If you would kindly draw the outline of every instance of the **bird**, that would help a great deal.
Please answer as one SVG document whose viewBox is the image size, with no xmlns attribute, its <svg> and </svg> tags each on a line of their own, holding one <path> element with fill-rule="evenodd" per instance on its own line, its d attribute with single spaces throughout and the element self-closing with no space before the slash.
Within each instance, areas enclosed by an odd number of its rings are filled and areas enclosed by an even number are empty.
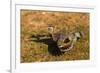
<svg viewBox="0 0 100 73">
<path fill-rule="evenodd" d="M 50 24 L 48 26 L 48 34 L 42 34 L 32 35 L 31 38 L 37 38 L 37 40 L 32 40 L 30 41 L 38 42 L 48 45 L 48 51 L 51 55 L 55 56 L 59 56 L 72 49 L 73 49 L 74 46 L 77 41 L 83 37 L 83 32 L 82 31 L 78 32 L 74 32 L 69 34 L 66 34 L 68 33 L 64 31 L 67 31 L 63 29 L 55 33 L 54 32 L 54 26 Z M 45 36 L 48 38 L 42 38 L 41 40 L 41 37 L 45 37 Z"/>
</svg>

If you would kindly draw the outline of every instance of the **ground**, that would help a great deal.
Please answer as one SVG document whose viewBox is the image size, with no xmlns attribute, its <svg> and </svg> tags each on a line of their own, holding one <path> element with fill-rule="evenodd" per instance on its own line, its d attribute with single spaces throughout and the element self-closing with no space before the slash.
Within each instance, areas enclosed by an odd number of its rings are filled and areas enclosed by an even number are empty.
<svg viewBox="0 0 100 73">
<path fill-rule="evenodd" d="M 28 10 L 24 10 L 24 9 L 20 11 L 21 21 L 20 19 L 21 27 L 21 38 L 20 36 L 21 40 L 21 46 L 20 50 L 21 56 L 21 63 L 27 63 L 36 62 L 40 62 L 57 61 L 65 61 L 82 60 L 88 60 L 90 56 L 89 57 L 90 52 L 89 43 L 89 13 L 77 12 L 60 12 L 46 11 L 42 11 Z M 84 33 L 84 38 L 81 39 L 77 42 L 76 43 L 73 49 L 59 56 L 53 56 L 50 54 L 49 54 L 48 50 L 48 46 L 46 44 L 34 42 L 30 41 L 30 36 L 33 34 L 44 34 L 48 33 L 47 26 L 49 25 L 47 24 L 51 24 L 55 27 L 54 32 L 57 32 L 62 29 L 66 29 L 66 30 L 69 34 L 70 32 L 83 31 Z"/>
</svg>

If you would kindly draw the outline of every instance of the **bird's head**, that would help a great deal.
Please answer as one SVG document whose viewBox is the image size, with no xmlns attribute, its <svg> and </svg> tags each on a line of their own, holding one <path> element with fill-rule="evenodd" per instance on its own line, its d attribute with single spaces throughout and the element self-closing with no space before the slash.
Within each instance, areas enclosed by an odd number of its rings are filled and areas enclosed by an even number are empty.
<svg viewBox="0 0 100 73">
<path fill-rule="evenodd" d="M 48 24 L 48 33 L 52 34 L 54 31 L 54 26 L 52 24 Z"/>
</svg>

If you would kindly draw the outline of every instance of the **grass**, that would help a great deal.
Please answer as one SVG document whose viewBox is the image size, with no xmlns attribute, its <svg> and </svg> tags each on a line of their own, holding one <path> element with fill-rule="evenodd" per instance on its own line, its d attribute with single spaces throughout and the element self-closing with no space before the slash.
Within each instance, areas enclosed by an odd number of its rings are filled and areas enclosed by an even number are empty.
<svg viewBox="0 0 100 73">
<path fill-rule="evenodd" d="M 20 14 L 21 16 L 21 49 L 20 47 L 21 53 L 21 63 L 27 63 L 36 62 L 40 62 L 57 61 L 67 61 L 72 60 L 70 61 L 75 60 L 88 60 L 89 58 L 90 51 L 89 44 L 89 13 L 70 12 L 57 12 L 43 11 L 39 11 L 25 10 L 21 10 Z M 49 54 L 48 50 L 48 46 L 45 44 L 34 42 L 28 41 L 30 40 L 30 36 L 33 34 L 41 34 L 46 33 L 44 34 L 48 33 L 48 32 L 47 28 L 48 24 L 53 24 L 53 26 L 55 26 L 54 32 L 56 32 L 62 29 L 66 29 L 66 30 L 69 34 L 70 32 L 83 31 L 85 35 L 84 38 L 80 39 L 75 45 L 73 49 L 67 52 L 62 55 L 58 56 L 53 56 L 50 54 Z"/>
</svg>

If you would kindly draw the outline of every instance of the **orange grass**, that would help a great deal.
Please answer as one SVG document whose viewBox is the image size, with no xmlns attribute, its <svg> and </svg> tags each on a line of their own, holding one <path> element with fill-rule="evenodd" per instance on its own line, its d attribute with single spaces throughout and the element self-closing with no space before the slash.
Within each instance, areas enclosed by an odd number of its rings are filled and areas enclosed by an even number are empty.
<svg viewBox="0 0 100 73">
<path fill-rule="evenodd" d="M 76 60 L 88 60 L 89 58 L 89 53 L 90 55 L 89 50 L 90 50 L 89 45 L 89 13 L 72 12 L 58 12 L 42 11 L 26 10 L 21 10 L 20 14 L 21 18 L 21 22 L 20 20 L 21 26 L 21 46 L 20 50 L 21 56 L 21 63 L 39 62 L 58 61 L 66 61 L 71 60 L 69 61 Z M 85 35 L 84 38 L 80 39 L 75 45 L 73 49 L 67 52 L 62 55 L 58 56 L 52 56 L 52 55 L 48 53 L 48 46 L 44 44 L 40 43 L 32 42 L 29 41 L 31 35 L 34 34 L 39 34 L 48 33 L 47 26 L 47 24 L 53 24 L 55 27 L 54 32 L 60 31 L 58 30 L 65 28 L 70 34 L 70 32 L 83 31 Z M 77 27 L 78 25 L 78 29 Z"/>
</svg>

